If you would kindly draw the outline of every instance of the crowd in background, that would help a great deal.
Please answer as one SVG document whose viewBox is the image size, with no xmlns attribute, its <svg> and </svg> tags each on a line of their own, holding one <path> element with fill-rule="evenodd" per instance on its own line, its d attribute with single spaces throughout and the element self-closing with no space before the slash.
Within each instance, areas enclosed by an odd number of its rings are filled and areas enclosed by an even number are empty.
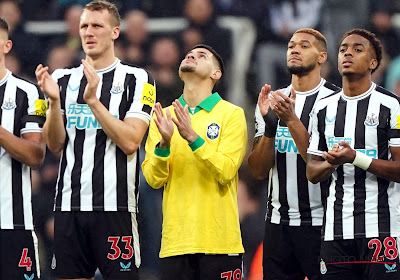
<svg viewBox="0 0 400 280">
<path fill-rule="evenodd" d="M 214 47 L 228 65 L 234 54 L 231 31 L 219 26 L 216 21 L 217 17 L 227 15 L 248 17 L 253 23 L 257 34 L 257 39 L 253 50 L 251 63 L 247 73 L 246 86 L 249 104 L 239 104 L 245 107 L 249 130 L 253 125 L 253 118 L 257 95 L 262 85 L 267 82 L 275 89 L 290 83 L 290 75 L 286 70 L 286 58 L 287 43 L 294 31 L 302 27 L 311 27 L 319 30 L 327 37 L 329 58 L 323 73 L 326 79 L 339 86 L 342 82 L 336 68 L 337 44 L 344 32 L 354 27 L 364 27 L 375 33 L 384 46 L 384 58 L 378 71 L 373 74 L 373 81 L 400 95 L 400 29 L 393 24 L 394 15 L 400 14 L 400 2 L 393 0 L 355 0 L 351 2 L 344 0 L 155 0 L 115 0 L 123 18 L 125 28 L 116 44 L 116 53 L 120 60 L 146 68 L 155 78 L 157 86 L 157 100 L 165 107 L 181 95 L 183 86 L 178 76 L 178 66 L 185 53 L 198 43 L 205 43 Z M 83 5 L 91 1 L 81 0 L 22 0 L 18 1 L 1 1 L 0 14 L 9 23 L 13 50 L 6 57 L 6 67 L 14 73 L 35 82 L 34 70 L 39 63 L 48 64 L 50 73 L 56 69 L 79 64 L 84 55 L 79 38 L 79 19 Z M 32 173 L 34 179 L 33 204 L 36 229 L 41 241 L 42 279 L 52 279 L 50 267 L 53 231 L 52 209 L 58 168 L 58 156 L 48 152 L 44 163 L 39 170 Z M 238 199 L 243 241 L 246 252 L 244 259 L 244 273 L 248 276 L 253 257 L 263 238 L 264 219 L 267 183 L 254 180 L 249 174 L 245 163 L 239 171 L 240 178 Z M 142 252 L 142 279 L 157 279 L 162 216 L 161 211 L 162 191 L 149 188 L 141 175 L 139 207 L 139 218 Z M 150 18 L 184 17 L 190 23 L 183 31 L 159 34 L 150 32 L 147 23 Z M 64 20 L 68 28 L 66 33 L 54 35 L 28 33 L 25 29 L 26 21 Z M 221 96 L 225 96 L 229 80 L 225 79 L 217 88 Z M 250 130 L 249 140 L 254 134 Z M 142 148 L 141 159 L 145 155 Z"/>
</svg>

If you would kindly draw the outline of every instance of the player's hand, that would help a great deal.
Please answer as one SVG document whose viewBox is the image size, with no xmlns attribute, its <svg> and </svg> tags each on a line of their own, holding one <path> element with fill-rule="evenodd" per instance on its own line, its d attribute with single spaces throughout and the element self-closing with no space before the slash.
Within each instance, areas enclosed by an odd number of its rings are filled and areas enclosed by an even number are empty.
<svg viewBox="0 0 400 280">
<path fill-rule="evenodd" d="M 100 79 L 97 73 L 93 67 L 84 59 L 81 60 L 81 61 L 84 68 L 83 72 L 87 80 L 87 84 L 84 92 L 83 97 L 87 104 L 89 105 L 92 103 L 97 101 L 98 99 L 96 95 L 97 88 L 99 83 Z"/>
<path fill-rule="evenodd" d="M 60 97 L 60 92 L 58 84 L 54 81 L 48 72 L 49 67 L 43 67 L 43 65 L 39 64 L 36 69 L 35 72 L 38 84 L 42 92 L 46 94 L 51 101 L 58 101 Z"/>
<path fill-rule="evenodd" d="M 176 124 L 178 131 L 182 137 L 190 143 L 194 142 L 198 137 L 198 135 L 193 129 L 191 125 L 191 118 L 188 109 L 188 105 L 185 105 L 185 107 L 182 107 L 182 106 L 178 100 L 176 100 L 172 103 L 173 105 L 175 114 L 176 114 L 177 119 L 173 118 L 172 117 L 172 121 Z"/>
<path fill-rule="evenodd" d="M 157 102 L 154 107 L 154 111 L 156 118 L 154 118 L 154 120 L 160 134 L 161 134 L 162 138 L 160 142 L 160 148 L 166 148 L 170 146 L 170 143 L 174 130 L 171 114 L 170 110 L 166 108 L 166 115 L 165 117 L 163 113 L 161 103 Z"/>
<path fill-rule="evenodd" d="M 270 105 L 270 101 L 269 96 L 268 96 L 271 90 L 271 86 L 267 84 L 265 84 L 261 89 L 261 90 L 258 97 L 258 101 L 257 103 L 258 105 L 262 116 L 264 117 L 267 113 L 269 109 Z"/>
<path fill-rule="evenodd" d="M 348 142 L 343 141 L 339 141 L 337 145 L 333 145 L 335 146 L 329 151 L 323 153 L 322 157 L 332 165 L 337 166 L 341 165 L 345 163 L 352 163 L 354 160 L 356 155 L 356 151 L 350 147 Z"/>
<path fill-rule="evenodd" d="M 286 123 L 292 120 L 297 118 L 295 112 L 295 101 L 296 95 L 295 91 L 292 86 L 291 91 L 290 98 L 286 96 L 286 95 L 279 91 L 274 91 L 270 93 L 271 98 L 270 105 L 272 109 L 280 119 L 286 122 Z"/>
</svg>

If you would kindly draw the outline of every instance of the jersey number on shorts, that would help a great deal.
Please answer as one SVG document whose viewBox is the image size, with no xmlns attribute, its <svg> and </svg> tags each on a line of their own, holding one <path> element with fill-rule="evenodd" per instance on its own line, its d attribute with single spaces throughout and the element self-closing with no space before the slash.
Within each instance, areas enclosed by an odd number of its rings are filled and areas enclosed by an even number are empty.
<svg viewBox="0 0 400 280">
<path fill-rule="evenodd" d="M 383 261 L 385 256 L 388 260 L 393 260 L 397 258 L 398 254 L 398 250 L 396 244 L 396 239 L 392 237 L 386 237 L 384 240 L 383 244 L 385 249 L 384 250 L 384 256 L 379 256 L 380 250 L 381 252 L 382 245 L 381 241 L 378 239 L 372 239 L 368 242 L 368 246 L 371 250 L 374 246 L 375 248 L 371 262 L 376 262 Z"/>
<path fill-rule="evenodd" d="M 221 273 L 221 279 L 228 280 L 241 280 L 242 278 L 242 274 L 240 269 L 236 269 L 234 272 L 230 271 Z M 233 279 L 232 277 L 233 275 Z"/>
<path fill-rule="evenodd" d="M 31 258 L 27 256 L 28 254 L 28 248 L 24 248 L 22 252 L 22 254 L 19 263 L 18 267 L 26 267 L 27 272 L 28 271 L 32 271 L 31 270 L 32 265 Z"/>
<path fill-rule="evenodd" d="M 114 252 L 113 254 L 108 253 L 107 257 L 111 260 L 115 260 L 119 258 L 121 255 L 122 259 L 128 260 L 132 258 L 134 251 L 132 245 L 132 236 L 124 236 L 121 238 L 118 236 L 114 237 L 110 236 L 109 238 L 108 236 L 108 242 L 111 242 L 111 250 L 115 251 Z M 123 253 L 118 245 L 120 239 L 122 240 L 121 241 L 125 243 L 125 247 L 124 248 L 129 253 Z"/>
</svg>

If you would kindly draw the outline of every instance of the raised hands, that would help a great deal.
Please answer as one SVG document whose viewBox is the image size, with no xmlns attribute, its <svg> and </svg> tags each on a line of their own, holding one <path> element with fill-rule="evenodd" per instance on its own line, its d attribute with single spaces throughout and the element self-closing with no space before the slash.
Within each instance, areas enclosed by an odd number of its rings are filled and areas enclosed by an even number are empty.
<svg viewBox="0 0 400 280">
<path fill-rule="evenodd" d="M 94 68 L 84 59 L 81 60 L 83 67 L 84 65 L 84 73 L 87 80 L 87 84 L 84 93 L 83 97 L 87 104 L 89 105 L 99 99 L 96 97 L 96 93 L 97 89 L 100 79 Z"/>
<path fill-rule="evenodd" d="M 262 116 L 265 116 L 267 113 L 269 109 L 270 105 L 270 101 L 269 96 L 268 96 L 271 90 L 271 86 L 267 84 L 265 84 L 261 89 L 261 90 L 258 97 L 258 101 L 257 103 L 260 109 Z"/>
<path fill-rule="evenodd" d="M 58 101 L 60 97 L 60 92 L 58 84 L 54 81 L 48 72 L 49 67 L 43 67 L 43 65 L 39 64 L 36 69 L 35 72 L 38 84 L 40 88 L 48 97 L 51 101 Z"/>
<path fill-rule="evenodd" d="M 296 118 L 295 109 L 295 101 L 296 95 L 295 91 L 292 86 L 291 88 L 291 92 L 290 97 L 287 96 L 279 91 L 274 91 L 270 93 L 270 106 L 271 108 L 281 120 L 285 121 L 286 123 L 294 118 Z"/>
<path fill-rule="evenodd" d="M 160 142 L 160 148 L 166 148 L 170 146 L 170 143 L 174 130 L 171 114 L 170 110 L 166 108 L 166 115 L 165 117 L 163 113 L 161 103 L 157 102 L 154 108 L 154 112 L 156 116 L 154 120 L 160 134 L 161 134 L 162 138 Z"/>
<path fill-rule="evenodd" d="M 198 135 L 193 129 L 191 123 L 191 118 L 188 109 L 188 105 L 182 106 L 178 100 L 176 100 L 172 103 L 173 105 L 175 114 L 176 114 L 177 119 L 173 118 L 172 119 L 172 120 L 175 124 L 181 136 L 190 143 L 194 142 L 198 137 Z"/>
</svg>

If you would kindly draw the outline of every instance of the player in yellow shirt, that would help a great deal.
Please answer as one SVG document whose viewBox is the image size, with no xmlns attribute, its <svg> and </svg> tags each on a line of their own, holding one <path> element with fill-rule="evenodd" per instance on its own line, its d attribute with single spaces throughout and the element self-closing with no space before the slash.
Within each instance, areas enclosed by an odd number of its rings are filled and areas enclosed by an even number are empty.
<svg viewBox="0 0 400 280">
<path fill-rule="evenodd" d="M 197 45 L 184 57 L 179 69 L 179 74 L 184 83 L 183 95 L 164 111 L 158 102 L 155 107 L 155 116 L 150 125 L 150 130 L 146 145 L 146 157 L 143 163 L 143 173 L 149 185 L 156 189 L 164 186 L 163 207 L 163 226 L 160 256 L 161 260 L 161 280 L 192 279 L 242 279 L 242 256 L 243 250 L 239 223 L 237 202 L 238 170 L 245 155 L 247 140 L 247 128 L 243 109 L 223 100 L 218 93 L 212 94 L 212 90 L 221 77 L 224 69 L 222 59 L 212 48 L 206 45 Z"/>
</svg>

